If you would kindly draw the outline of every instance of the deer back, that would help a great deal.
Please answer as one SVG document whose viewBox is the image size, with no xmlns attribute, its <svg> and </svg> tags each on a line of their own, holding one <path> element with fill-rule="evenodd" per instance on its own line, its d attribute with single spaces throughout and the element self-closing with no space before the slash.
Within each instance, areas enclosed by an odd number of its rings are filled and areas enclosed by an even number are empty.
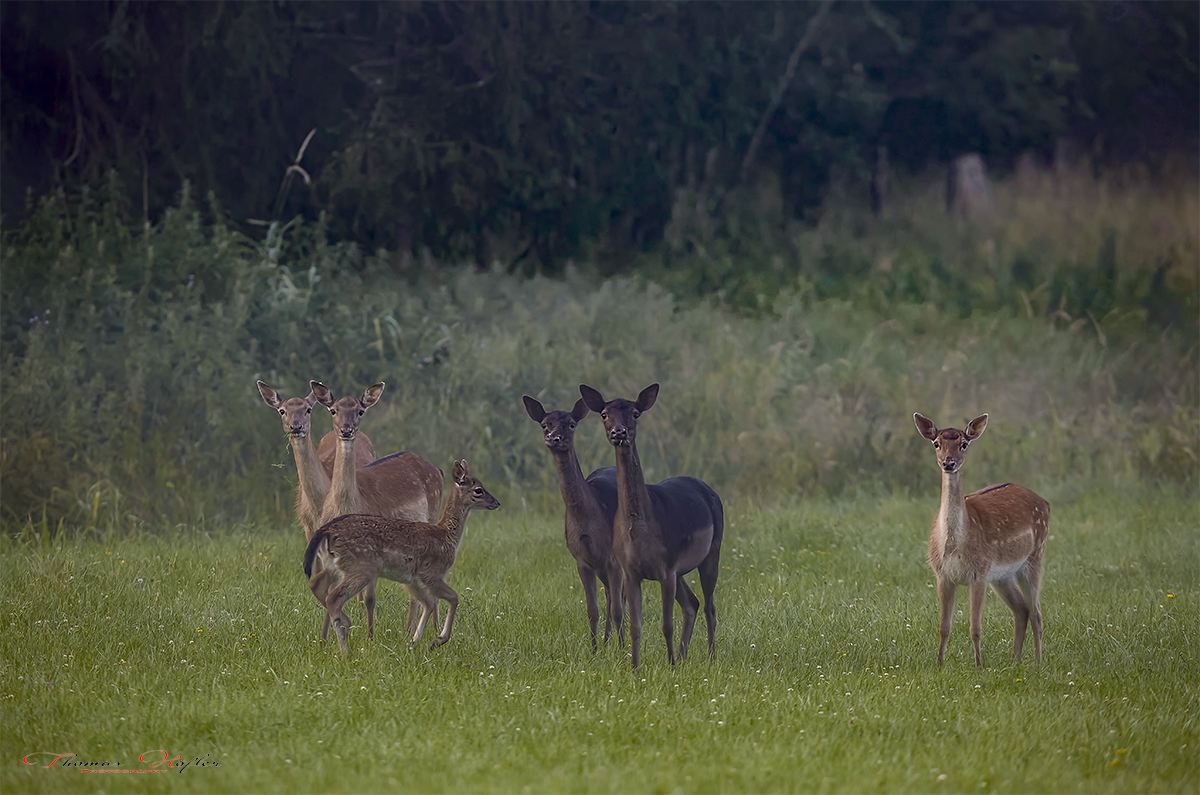
<svg viewBox="0 0 1200 795">
<path fill-rule="evenodd" d="M 647 486 L 653 513 L 655 535 L 660 539 L 669 558 L 678 561 L 679 570 L 690 570 L 702 561 L 712 546 L 719 545 L 723 535 L 723 506 L 716 492 L 700 479 L 687 476 L 678 476 Z"/>
<path fill-rule="evenodd" d="M 331 489 L 324 505 L 322 518 L 325 522 L 346 513 L 369 514 L 426 523 L 435 517 L 442 498 L 442 471 L 413 453 L 401 452 L 381 458 L 355 470 L 355 488 L 340 498 L 335 490 Z"/>
<path fill-rule="evenodd" d="M 967 535 L 970 543 L 988 551 L 996 565 L 1022 561 L 1044 546 L 1048 533 L 1049 503 L 1032 491 L 1019 485 L 1009 483 L 987 487 L 965 497 L 966 517 L 970 531 Z"/>
</svg>

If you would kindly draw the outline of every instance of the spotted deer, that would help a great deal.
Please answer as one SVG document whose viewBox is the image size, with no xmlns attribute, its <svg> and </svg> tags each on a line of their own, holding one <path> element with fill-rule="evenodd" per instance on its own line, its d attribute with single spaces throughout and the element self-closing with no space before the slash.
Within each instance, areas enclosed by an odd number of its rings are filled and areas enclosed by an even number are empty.
<svg viewBox="0 0 1200 795">
<path fill-rule="evenodd" d="M 916 412 L 913 417 L 919 433 L 933 444 L 942 478 L 941 504 L 932 526 L 927 559 L 936 575 L 940 607 L 940 643 L 937 664 L 944 664 L 957 585 L 969 587 L 970 613 L 970 633 L 977 667 L 981 664 L 981 617 L 988 584 L 1011 609 L 1014 619 L 1013 659 L 1019 663 L 1028 624 L 1032 626 L 1036 658 L 1041 661 L 1042 631 L 1040 591 L 1043 556 L 1048 533 L 1049 504 L 1031 490 L 1012 483 L 991 486 L 963 497 L 961 470 L 969 444 L 981 436 L 989 419 L 986 413 L 969 422 L 964 430 L 938 429 L 931 420 Z"/>
<path fill-rule="evenodd" d="M 659 388 L 657 383 L 645 388 L 634 402 L 624 399 L 605 400 L 600 392 L 584 384 L 579 387 L 587 408 L 599 413 L 616 454 L 618 504 L 614 519 L 613 548 L 622 569 L 628 602 L 632 663 L 635 669 L 639 664 L 642 612 L 642 580 L 657 580 L 662 588 L 663 628 L 669 662 L 674 666 L 676 657 L 673 645 L 673 602 L 678 601 L 684 616 L 678 656 L 685 659 L 700 602 L 685 581 L 684 575 L 698 569 L 705 600 L 704 607 L 710 655 L 715 656 L 716 615 L 714 597 L 724 525 L 722 502 L 713 489 L 698 479 L 684 476 L 673 477 L 653 485 L 646 485 L 635 443 L 638 419 L 655 404 Z"/>
<path fill-rule="evenodd" d="M 430 648 L 444 644 L 449 641 L 459 596 L 444 580 L 453 563 L 464 533 L 468 514 L 473 508 L 498 509 L 500 504 L 469 471 L 466 460 L 455 461 L 452 471 L 453 482 L 440 520 L 434 524 L 363 514 L 343 515 L 322 526 L 310 542 L 305 554 L 304 568 L 311 590 L 330 616 L 342 652 L 349 656 L 348 634 L 351 624 L 342 609 L 344 603 L 363 587 L 381 577 L 404 583 L 421 605 L 421 615 L 409 645 L 414 646 L 421 639 L 430 616 L 434 616 L 439 598 L 448 601 L 448 608 L 443 629 Z M 314 576 L 314 564 L 318 559 L 322 565 Z"/>
<path fill-rule="evenodd" d="M 331 483 L 322 507 L 320 522 L 324 524 L 343 514 L 365 514 L 423 522 L 431 519 L 442 501 L 442 471 L 413 453 L 404 452 L 388 455 L 362 467 L 355 466 L 360 422 L 366 411 L 378 402 L 385 388 L 383 381 L 368 387 L 361 398 L 350 396 L 335 399 L 329 389 L 319 382 L 311 381 L 310 386 L 316 399 L 330 411 L 334 422 L 335 456 Z M 365 585 L 364 598 L 368 620 L 368 637 L 373 638 L 375 585 L 373 580 Z M 406 626 L 410 629 L 416 620 L 418 603 L 410 588 L 409 616 Z M 328 613 L 321 634 L 322 641 L 328 637 L 329 619 Z"/>
<path fill-rule="evenodd" d="M 565 508 L 564 528 L 567 548 L 575 560 L 585 596 L 593 651 L 597 650 L 597 634 L 599 613 L 596 582 L 598 577 L 604 586 L 606 601 L 604 641 L 608 643 L 613 626 L 617 629 L 620 644 L 624 645 L 623 573 L 613 551 L 613 522 L 617 507 L 617 483 L 615 466 L 597 468 L 585 480 L 575 452 L 574 435 L 577 425 L 590 412 L 583 400 L 578 400 L 571 411 L 548 411 L 534 398 L 525 394 L 523 400 L 528 416 L 542 427 L 545 443 L 554 458 Z"/>
<path fill-rule="evenodd" d="M 335 450 L 334 432 L 330 431 L 322 438 L 319 448 L 314 449 L 311 438 L 311 412 L 317 401 L 313 392 L 304 398 L 282 398 L 276 390 L 259 379 L 257 386 L 264 401 L 279 412 L 294 455 L 298 474 L 296 514 L 305 531 L 306 540 L 310 540 L 319 526 L 322 507 L 330 486 L 334 466 Z M 366 434 L 359 433 L 355 450 L 355 464 L 360 467 L 376 460 L 375 448 Z"/>
</svg>

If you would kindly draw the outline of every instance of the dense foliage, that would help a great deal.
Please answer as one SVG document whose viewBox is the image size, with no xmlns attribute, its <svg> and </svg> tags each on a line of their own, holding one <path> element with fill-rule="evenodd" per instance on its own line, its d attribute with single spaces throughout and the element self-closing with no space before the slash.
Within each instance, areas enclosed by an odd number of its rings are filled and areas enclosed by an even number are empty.
<svg viewBox="0 0 1200 795">
<path fill-rule="evenodd" d="M 330 234 L 370 249 L 388 248 L 403 266 L 427 247 L 436 261 L 557 270 L 571 257 L 602 261 L 611 273 L 666 237 L 677 245 L 750 235 L 728 212 L 747 208 L 736 192 L 767 174 L 784 218 L 798 218 L 822 200 L 837 173 L 853 175 L 863 196 L 878 146 L 888 147 L 893 165 L 910 169 L 975 150 L 1001 170 L 1027 149 L 1050 153 L 1061 138 L 1074 138 L 1100 160 L 1152 159 L 1163 150 L 1197 145 L 1197 5 L 1192 3 L 816 3 L 299 3 L 5 2 L 0 10 L 5 214 L 19 215 L 25 191 L 99 184 L 110 169 L 124 175 L 123 199 L 155 223 L 170 209 L 183 180 L 218 197 L 233 223 L 327 212 Z M 317 131 L 292 178 L 296 189 L 281 193 L 278 182 L 310 130 Z M 761 147 L 751 154 L 751 138 L 770 106 Z"/>
<path fill-rule="evenodd" d="M 1199 420 L 1196 333 L 1198 199 L 1194 179 L 1172 184 L 1082 175 L 1028 186 L 1015 179 L 996 188 L 997 217 L 987 225 L 957 222 L 919 198 L 930 186 L 914 185 L 902 204 L 913 212 L 877 223 L 854 206 L 827 208 L 827 220 L 795 241 L 797 267 L 783 251 L 717 252 L 656 276 L 694 299 L 683 302 L 650 281 L 600 277 L 584 268 L 553 281 L 465 267 L 400 278 L 386 253 L 368 256 L 352 243 L 331 243 L 322 223 L 273 225 L 261 243 L 201 216 L 223 214 L 213 202 L 201 213 L 187 191 L 157 225 L 134 224 L 115 178 L 104 192 L 47 198 L 23 227 L 5 235 L 0 366 L 3 522 L 127 529 L 155 519 L 200 524 L 267 515 L 288 523 L 295 471 L 275 413 L 262 404 L 253 383 L 260 377 L 288 395 L 307 393 L 308 379 L 321 379 L 340 395 L 383 379 L 389 390 L 363 423 L 381 452 L 410 448 L 442 466 L 465 455 L 497 484 L 500 500 L 548 510 L 558 503 L 557 486 L 539 434 L 520 407 L 522 392 L 560 409 L 576 401 L 581 381 L 629 395 L 654 380 L 663 383 L 662 398 L 646 422 L 644 459 L 651 478 L 684 472 L 706 477 L 730 500 L 914 488 L 928 453 L 910 423 L 915 409 L 948 423 L 989 410 L 995 442 L 974 460 L 979 480 L 1024 476 L 1061 483 L 1111 483 L 1132 477 L 1196 483 Z M 588 469 L 610 461 L 596 422 L 580 434 L 580 457 Z M 731 287 L 734 306 L 702 295 L 706 278 Z"/>
</svg>

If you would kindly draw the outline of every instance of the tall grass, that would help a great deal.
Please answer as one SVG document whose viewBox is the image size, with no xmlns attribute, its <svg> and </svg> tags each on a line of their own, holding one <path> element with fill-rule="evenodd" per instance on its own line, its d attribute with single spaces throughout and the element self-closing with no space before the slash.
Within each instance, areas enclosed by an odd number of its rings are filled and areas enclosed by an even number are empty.
<svg viewBox="0 0 1200 795">
<path fill-rule="evenodd" d="M 409 448 L 443 467 L 459 456 L 493 474 L 500 498 L 548 510 L 558 503 L 553 471 L 519 400 L 525 392 L 558 409 L 573 404 L 582 381 L 619 396 L 660 381 L 663 397 L 646 421 L 648 443 L 641 452 L 650 479 L 687 472 L 710 480 L 724 496 L 767 501 L 790 496 L 913 490 L 926 452 L 910 421 L 914 410 L 947 425 L 989 411 L 989 441 L 972 461 L 982 479 L 1091 486 L 1144 479 L 1196 484 L 1200 407 L 1196 318 L 1164 328 L 1151 319 L 1152 297 L 1194 302 L 1195 245 L 1195 187 L 1155 193 L 1146 179 L 1085 183 L 1060 219 L 1031 208 L 1040 192 L 999 184 L 992 228 L 970 227 L 910 200 L 856 237 L 863 218 L 835 207 L 795 245 L 823 251 L 822 269 L 788 271 L 753 313 L 719 298 L 699 303 L 639 278 L 598 279 L 581 267 L 560 279 L 524 279 L 470 268 L 398 273 L 394 257 L 330 243 L 322 225 L 275 225 L 260 242 L 231 231 L 214 201 L 202 212 L 187 197 L 157 227 L 129 228 L 113 189 L 110 194 L 48 199 L 5 243 L 0 394 L 4 527 L 42 535 L 60 526 L 126 534 L 148 524 L 216 527 L 245 519 L 288 520 L 295 471 L 276 416 L 260 401 L 253 382 L 260 377 L 286 394 L 302 394 L 313 377 L 342 394 L 384 379 L 389 388 L 364 425 L 381 453 Z M 1082 221 L 1092 207 L 1101 230 L 1127 210 L 1150 225 L 1117 225 L 1091 242 L 1111 254 L 1099 278 Z M 578 435 L 585 468 L 611 463 L 595 420 Z M 992 275 L 977 246 L 989 239 L 1007 277 Z M 1046 286 L 1054 280 L 1092 298 L 1085 309 Z M 1177 252 L 1157 271 L 1145 259 L 1161 249 Z M 757 261 L 747 255 L 743 284 L 755 285 Z M 1014 251 L 1033 262 L 1022 282 Z"/>
</svg>

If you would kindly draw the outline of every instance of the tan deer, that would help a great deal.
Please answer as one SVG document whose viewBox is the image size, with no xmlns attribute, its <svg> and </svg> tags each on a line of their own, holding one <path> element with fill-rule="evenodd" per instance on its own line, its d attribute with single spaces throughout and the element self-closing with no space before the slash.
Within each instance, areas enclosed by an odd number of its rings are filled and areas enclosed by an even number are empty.
<svg viewBox="0 0 1200 795">
<path fill-rule="evenodd" d="M 441 519 L 434 524 L 359 514 L 341 516 L 321 527 L 308 546 L 304 562 L 305 575 L 311 577 L 309 587 L 330 616 L 342 652 L 349 656 L 348 634 L 351 624 L 342 610 L 344 603 L 366 585 L 381 577 L 404 583 L 421 603 L 421 614 L 410 644 L 414 646 L 421 638 L 430 617 L 435 616 L 439 598 L 446 600 L 449 606 L 442 631 L 432 643 L 431 649 L 449 641 L 459 596 L 444 580 L 455 560 L 457 549 L 462 539 L 469 511 L 474 508 L 496 509 L 500 504 L 469 471 L 466 460 L 455 461 L 452 471 L 453 482 Z M 316 560 L 322 564 L 318 572 L 313 575 Z"/>
<path fill-rule="evenodd" d="M 1040 607 L 1041 572 L 1049 519 L 1049 504 L 1034 492 L 1013 483 L 994 485 L 963 497 L 961 469 L 968 446 L 983 433 L 989 416 L 985 414 L 968 423 L 965 430 L 939 429 L 928 419 L 917 412 L 913 418 L 920 434 L 933 443 L 942 477 L 942 501 L 931 532 L 927 557 L 936 576 L 940 608 L 940 644 L 937 664 L 944 664 L 957 585 L 968 585 L 970 605 L 970 633 L 977 666 L 981 665 L 981 620 L 986 589 L 989 584 L 1011 609 L 1014 617 L 1014 640 L 1011 658 L 1019 662 L 1028 624 L 1032 625 L 1036 658 L 1041 660 L 1042 622 Z"/>
<path fill-rule="evenodd" d="M 304 529 L 307 541 L 311 539 L 320 525 L 321 511 L 331 483 L 335 456 L 335 435 L 332 430 L 322 438 L 319 448 L 314 449 L 311 438 L 311 410 L 318 402 L 311 390 L 307 397 L 283 399 L 277 391 L 259 379 L 256 384 L 263 400 L 280 414 L 294 454 L 298 475 L 296 514 Z M 356 466 L 363 466 L 376 460 L 375 448 L 366 434 L 360 433 L 354 450 Z"/>
<path fill-rule="evenodd" d="M 441 503 L 443 476 L 441 470 L 413 453 L 405 452 L 388 455 L 362 467 L 355 466 L 360 420 L 367 410 L 378 402 L 385 388 L 384 382 L 378 382 L 367 389 L 361 398 L 346 396 L 335 400 L 329 389 L 319 382 L 311 381 L 310 386 L 316 399 L 330 411 L 334 421 L 335 457 L 331 483 L 322 507 L 320 522 L 324 524 L 344 514 L 367 514 L 418 522 L 430 522 Z M 366 587 L 364 598 L 368 619 L 368 636 L 373 638 L 375 583 L 373 579 Z M 407 626 L 410 631 L 417 618 L 418 600 L 410 588 L 410 602 Z M 328 613 L 321 634 L 322 641 L 328 636 L 329 618 Z"/>
</svg>

